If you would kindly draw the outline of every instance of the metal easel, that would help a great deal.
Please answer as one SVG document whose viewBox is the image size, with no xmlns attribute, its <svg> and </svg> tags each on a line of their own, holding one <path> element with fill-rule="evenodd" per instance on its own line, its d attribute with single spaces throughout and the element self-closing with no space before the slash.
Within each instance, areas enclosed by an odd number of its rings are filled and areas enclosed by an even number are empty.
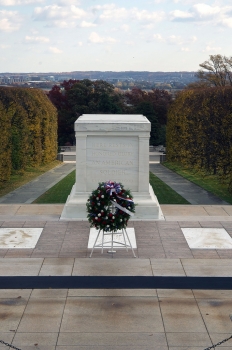
<svg viewBox="0 0 232 350">
<path fill-rule="evenodd" d="M 96 238 L 92 249 L 89 257 L 91 258 L 93 253 L 94 249 L 98 247 L 101 247 L 101 253 L 103 254 L 104 247 L 105 248 L 109 248 L 111 249 L 107 252 L 112 254 L 112 258 L 113 256 L 113 254 L 117 252 L 114 249 L 114 244 L 118 244 L 122 247 L 126 248 L 127 252 L 129 247 L 132 251 L 134 257 L 136 258 L 134 251 L 127 232 L 126 229 L 123 228 L 121 231 L 123 237 L 123 241 L 125 242 L 119 242 L 114 240 L 114 236 L 115 234 L 119 234 L 121 233 L 117 231 L 115 232 L 112 231 L 110 232 L 99 229 L 98 233 Z M 100 233 L 102 230 L 102 238 L 101 243 L 97 244 L 97 241 L 100 235 Z M 108 237 L 106 236 L 110 236 L 111 239 L 107 241 L 105 241 L 105 237 Z M 127 237 L 128 242 L 127 244 L 126 239 Z"/>
</svg>

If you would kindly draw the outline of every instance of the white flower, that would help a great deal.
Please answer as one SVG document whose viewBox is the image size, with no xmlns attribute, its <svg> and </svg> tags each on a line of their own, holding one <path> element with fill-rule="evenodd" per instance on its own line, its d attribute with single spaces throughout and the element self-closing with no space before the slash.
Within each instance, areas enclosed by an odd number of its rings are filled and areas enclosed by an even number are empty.
<svg viewBox="0 0 232 350">
<path fill-rule="evenodd" d="M 95 220 L 98 220 L 98 217 L 95 217 Z"/>
<path fill-rule="evenodd" d="M 98 206 L 100 206 L 100 203 L 97 203 Z"/>
<path fill-rule="evenodd" d="M 104 195 L 101 195 L 101 198 L 104 198 Z"/>
<path fill-rule="evenodd" d="M 101 213 L 105 212 L 103 211 L 105 210 L 101 210 Z"/>
<path fill-rule="evenodd" d="M 99 218 L 101 215 L 101 213 L 99 213 L 98 216 Z"/>
<path fill-rule="evenodd" d="M 127 195 L 127 198 L 129 198 L 129 195 Z"/>
<path fill-rule="evenodd" d="M 120 222 L 122 222 L 122 219 L 120 219 Z"/>
<path fill-rule="evenodd" d="M 128 205 L 128 209 L 131 209 L 130 205 L 129 207 Z"/>
<path fill-rule="evenodd" d="M 107 227 L 110 227 L 110 225 L 107 225 Z"/>
<path fill-rule="evenodd" d="M 99 200 L 98 196 L 96 199 Z"/>
<path fill-rule="evenodd" d="M 115 219 L 114 215 L 113 217 L 112 215 L 112 219 Z"/>
<path fill-rule="evenodd" d="M 108 219 L 108 216 L 106 216 L 105 219 Z"/>
</svg>

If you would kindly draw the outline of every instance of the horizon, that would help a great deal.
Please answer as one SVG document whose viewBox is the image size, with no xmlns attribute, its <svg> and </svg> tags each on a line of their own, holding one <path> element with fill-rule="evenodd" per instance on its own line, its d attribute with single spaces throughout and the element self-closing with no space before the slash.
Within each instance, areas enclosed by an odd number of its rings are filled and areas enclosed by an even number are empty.
<svg viewBox="0 0 232 350">
<path fill-rule="evenodd" d="M 111 73 L 109 72 L 116 73 L 122 73 L 120 72 L 127 73 L 139 72 L 150 73 L 195 73 L 198 71 L 183 71 L 185 70 L 179 71 L 154 71 L 136 70 L 124 70 L 116 71 L 108 70 L 110 71 L 96 70 L 76 70 L 72 71 L 56 71 L 38 72 L 33 71 L 31 72 L 0 72 L 0 74 L 42 74 L 67 74 L 76 73 L 81 72 L 79 73 L 88 72 L 98 72 Z"/>
</svg>

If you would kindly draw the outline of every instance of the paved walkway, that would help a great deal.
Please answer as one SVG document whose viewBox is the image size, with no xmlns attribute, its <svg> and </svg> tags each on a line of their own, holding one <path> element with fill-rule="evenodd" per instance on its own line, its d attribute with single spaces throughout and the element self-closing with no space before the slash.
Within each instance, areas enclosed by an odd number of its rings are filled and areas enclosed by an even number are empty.
<svg viewBox="0 0 232 350">
<path fill-rule="evenodd" d="M 21 203 L 31 203 L 49 189 L 61 180 L 71 172 L 75 169 L 75 163 L 62 163 L 62 164 L 41 175 L 37 178 L 24 185 L 2 197 L 0 197 L 0 203 L 8 204 Z"/>
<path fill-rule="evenodd" d="M 211 205 L 223 205 L 230 204 L 224 201 L 212 194 L 208 192 L 200 187 L 185 179 L 181 176 L 168 169 L 161 164 L 155 163 L 157 164 L 150 164 L 150 171 L 156 175 L 159 178 L 192 204 Z"/>
</svg>

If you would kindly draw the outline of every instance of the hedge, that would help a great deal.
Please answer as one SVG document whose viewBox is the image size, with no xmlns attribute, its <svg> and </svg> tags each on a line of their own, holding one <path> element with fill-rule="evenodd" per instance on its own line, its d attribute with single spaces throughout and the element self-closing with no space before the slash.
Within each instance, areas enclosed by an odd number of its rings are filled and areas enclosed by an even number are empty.
<svg viewBox="0 0 232 350">
<path fill-rule="evenodd" d="M 33 167 L 50 162 L 56 158 L 57 152 L 57 113 L 56 109 L 42 90 L 26 88 L 0 87 L 0 121 L 1 133 L 0 144 L 1 148 L 0 155 L 0 181 L 7 181 L 14 170 L 19 171 L 24 171 L 29 166 Z"/>
<path fill-rule="evenodd" d="M 183 90 L 176 98 L 169 110 L 167 128 L 167 161 L 176 162 L 185 166 L 191 167 L 196 170 L 202 169 L 211 174 L 217 175 L 224 181 L 228 181 L 229 185 L 229 190 L 232 191 L 232 87 L 218 88 L 194 89 Z"/>
</svg>

